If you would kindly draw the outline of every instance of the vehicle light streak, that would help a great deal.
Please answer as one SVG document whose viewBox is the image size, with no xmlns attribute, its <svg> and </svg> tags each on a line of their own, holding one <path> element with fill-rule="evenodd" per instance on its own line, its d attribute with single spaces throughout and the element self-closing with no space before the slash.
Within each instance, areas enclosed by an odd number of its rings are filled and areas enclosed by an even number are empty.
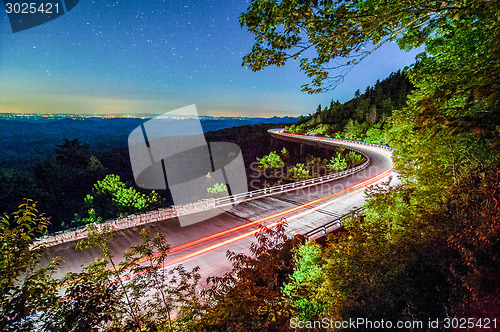
<svg viewBox="0 0 500 332">
<path fill-rule="evenodd" d="M 158 266 L 157 269 L 161 269 L 180 262 L 203 254 L 207 252 L 221 247 L 248 237 L 254 235 L 260 231 L 260 228 L 257 228 L 229 239 L 198 250 L 188 254 L 170 260 Z M 300 206 L 302 209 L 310 206 L 312 202 L 317 203 L 329 199 L 347 192 L 351 191 L 348 196 L 350 196 L 360 191 L 364 190 L 366 185 L 374 184 L 386 177 L 394 168 L 394 162 L 389 169 L 371 178 L 336 193 L 330 195 L 304 204 Z M 324 203 L 291 216 L 286 219 L 288 221 L 302 217 L 334 203 L 344 198 L 344 197 L 336 199 L 336 200 Z M 143 274 L 147 271 L 141 271 L 123 278 L 120 281 L 125 281 Z M 269 229 L 273 228 L 284 222 L 284 218 L 265 226 Z M 269 220 L 272 216 L 281 215 L 286 212 L 295 211 L 299 210 L 298 207 L 274 215 L 257 220 L 258 221 L 264 219 Z M 140 260 L 144 263 L 161 253 L 158 253 Z M 250 224 L 254 225 L 256 221 L 251 222 L 244 225 Z M 186 250 L 187 248 L 182 247 Z"/>
<path fill-rule="evenodd" d="M 303 204 L 288 210 L 284 211 L 253 221 L 198 239 L 181 245 L 170 248 L 168 252 L 171 254 L 177 252 L 181 252 L 226 236 L 246 229 L 251 227 L 276 218 L 286 216 L 294 212 L 304 209 L 321 202 L 365 186 L 371 184 L 373 184 L 390 173 L 394 167 L 394 162 L 390 169 L 369 179 L 363 181 L 350 187 L 335 193 Z M 340 200 L 341 199 L 336 200 L 305 211 L 298 215 L 302 216 L 309 214 Z M 163 254 L 163 252 L 158 252 L 154 254 L 140 259 L 136 262 L 139 264 L 145 263 L 149 261 L 153 258 Z M 286 219 L 291 220 L 296 219 L 295 215 Z M 350 196 L 353 194 L 358 192 L 360 190 L 357 190 L 348 195 Z"/>
<path fill-rule="evenodd" d="M 313 200 L 290 209 L 243 224 L 223 231 L 170 248 L 166 253 L 179 253 L 222 238 L 245 230 L 251 227 L 259 225 L 277 218 L 282 218 L 265 226 L 270 230 L 286 221 L 291 221 L 312 213 L 347 197 L 364 190 L 366 186 L 373 185 L 381 181 L 394 170 L 395 163 L 392 163 L 389 169 L 383 172 L 340 191 L 318 199 Z M 260 226 L 241 234 L 181 256 L 167 261 L 154 268 L 161 269 L 188 259 L 201 255 L 218 248 L 235 242 L 256 234 L 261 230 Z M 114 284 L 132 279 L 147 272 L 149 270 L 144 270 L 136 273 L 130 274 L 109 284 Z M 158 252 L 154 254 L 137 260 L 137 265 L 143 265 L 149 262 L 154 258 L 165 252 Z M 324 202 L 336 196 L 339 196 L 346 193 L 349 193 L 343 197 L 339 197 L 332 201 Z M 345 143 L 363 145 L 359 143 L 347 142 Z M 292 136 L 304 136 L 295 134 Z M 112 271 L 113 267 L 107 270 Z M 328 139 L 330 142 L 334 139 Z M 318 203 L 325 202 L 322 204 Z"/>
<path fill-rule="evenodd" d="M 180 261 L 188 259 L 206 252 L 228 244 L 242 239 L 255 234 L 259 232 L 259 228 L 238 236 L 199 250 L 164 263 L 160 268 L 170 265 L 174 264 Z M 364 186 L 371 182 L 375 183 L 376 182 L 382 179 L 389 174 L 393 167 L 384 172 L 372 178 L 350 187 L 340 192 L 333 194 L 321 199 L 322 201 L 329 198 L 339 195 L 348 191 L 354 191 L 347 196 L 350 196 L 360 191 L 364 190 Z M 308 209 L 297 214 L 291 216 L 286 219 L 288 221 L 296 219 L 312 213 L 336 202 L 344 198 L 342 197 L 330 202 L 326 202 L 311 209 Z M 273 223 L 265 226 L 268 228 L 272 228 L 283 222 L 282 220 Z"/>
<path fill-rule="evenodd" d="M 220 247 L 237 241 L 257 233 L 262 229 L 258 228 L 248 232 L 221 242 L 217 243 L 213 245 L 199 250 L 194 252 L 177 258 L 166 262 L 158 266 L 157 269 L 161 269 L 167 266 L 172 265 L 184 260 L 200 255 L 212 250 Z M 121 279 L 121 281 L 125 281 L 143 274 L 147 271 L 141 271 L 131 275 L 127 276 Z M 270 229 L 275 227 L 278 225 L 283 223 L 286 219 L 282 219 L 266 226 L 266 227 Z"/>
</svg>

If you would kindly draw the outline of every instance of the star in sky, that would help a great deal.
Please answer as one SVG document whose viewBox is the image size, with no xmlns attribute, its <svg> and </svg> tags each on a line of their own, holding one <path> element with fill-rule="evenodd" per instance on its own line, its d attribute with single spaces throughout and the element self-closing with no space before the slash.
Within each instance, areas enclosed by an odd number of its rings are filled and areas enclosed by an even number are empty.
<svg viewBox="0 0 500 332">
<path fill-rule="evenodd" d="M 342 85 L 330 93 L 311 96 L 300 91 L 300 86 L 309 80 L 299 70 L 297 62 L 281 68 L 271 67 L 256 73 L 241 66 L 243 56 L 250 51 L 253 44 L 253 35 L 240 28 L 238 17 L 249 5 L 248 1 L 166 1 L 162 0 L 132 1 L 100 0 L 96 1 L 82 1 L 72 10 L 56 20 L 13 35 L 4 10 L 0 16 L 0 112 L 99 113 L 111 110 L 121 114 L 147 113 L 158 114 L 187 105 L 195 103 L 201 114 L 221 115 L 274 116 L 308 114 L 313 112 L 319 104 L 327 105 L 332 100 L 348 101 L 357 89 L 363 90 L 377 80 L 387 77 L 390 73 L 414 62 L 416 52 L 404 53 L 394 45 L 386 45 L 351 72 Z"/>
</svg>

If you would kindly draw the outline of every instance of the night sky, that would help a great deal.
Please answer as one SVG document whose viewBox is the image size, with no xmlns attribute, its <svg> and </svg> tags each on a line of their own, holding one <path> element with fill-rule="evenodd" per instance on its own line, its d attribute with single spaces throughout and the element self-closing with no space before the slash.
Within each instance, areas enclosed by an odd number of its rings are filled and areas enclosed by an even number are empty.
<svg viewBox="0 0 500 332">
<path fill-rule="evenodd" d="M 122 1 L 100 0 L 82 0 L 74 9 L 61 17 L 40 26 L 13 34 L 2 1 L 0 7 L 0 112 L 120 114 L 159 114 L 194 103 L 202 115 L 239 116 L 277 116 L 307 114 L 314 112 L 318 104 L 327 105 L 333 99 L 348 101 L 358 88 L 363 92 L 366 87 L 413 62 L 417 52 L 407 53 L 400 51 L 395 44 L 385 45 L 351 72 L 344 82 L 333 92 L 309 95 L 300 91 L 300 86 L 309 81 L 298 69 L 298 63 L 291 63 L 281 68 L 271 67 L 256 73 L 241 66 L 242 58 L 253 46 L 253 35 L 240 28 L 238 17 L 249 6 L 248 1 L 214 1 L 134 0 Z"/>
</svg>

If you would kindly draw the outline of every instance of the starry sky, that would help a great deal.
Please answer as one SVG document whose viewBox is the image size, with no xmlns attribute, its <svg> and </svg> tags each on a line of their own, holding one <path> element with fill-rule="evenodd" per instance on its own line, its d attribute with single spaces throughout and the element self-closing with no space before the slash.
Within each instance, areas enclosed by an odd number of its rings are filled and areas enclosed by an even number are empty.
<svg viewBox="0 0 500 332">
<path fill-rule="evenodd" d="M 363 91 L 368 86 L 413 62 L 417 51 L 406 53 L 393 44 L 385 45 L 350 72 L 344 83 L 331 92 L 313 95 L 301 92 L 300 86 L 309 80 L 298 68 L 298 63 L 289 62 L 284 68 L 270 67 L 256 73 L 241 66 L 243 56 L 250 51 L 253 44 L 253 35 L 240 27 L 237 17 L 249 7 L 249 2 L 241 0 L 206 0 L 188 1 L 166 0 L 80 0 L 79 4 L 68 13 L 52 21 L 28 30 L 12 33 L 2 1 L 0 8 L 0 112 L 110 114 L 130 115 L 145 114 L 160 114 L 194 103 L 201 115 L 263 117 L 308 114 L 314 112 L 318 104 L 327 105 L 332 99 L 344 102 L 352 98 L 357 89 Z"/>
</svg>

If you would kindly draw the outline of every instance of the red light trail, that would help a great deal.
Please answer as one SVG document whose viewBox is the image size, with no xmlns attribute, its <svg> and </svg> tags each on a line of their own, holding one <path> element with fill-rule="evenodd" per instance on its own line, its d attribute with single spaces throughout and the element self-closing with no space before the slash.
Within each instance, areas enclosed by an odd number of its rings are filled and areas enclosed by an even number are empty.
<svg viewBox="0 0 500 332">
<path fill-rule="evenodd" d="M 390 174 L 396 164 L 392 163 L 391 167 L 383 172 L 370 178 L 338 192 L 300 205 L 296 207 L 253 221 L 219 232 L 172 248 L 167 252 L 171 254 L 184 251 L 195 248 L 201 245 L 247 229 L 252 227 L 274 219 L 287 216 L 285 220 L 290 221 L 302 217 L 325 207 L 365 189 L 364 187 L 375 184 Z M 260 231 L 260 227 L 244 233 L 195 251 L 170 260 L 157 267 L 160 269 L 180 262 L 206 253 L 213 250 L 256 234 Z M 159 252 L 153 255 L 140 259 L 138 263 L 141 265 L 148 262 L 155 257 L 163 253 Z M 312 206 L 348 192 L 350 192 L 347 196 L 312 207 Z M 265 226 L 270 229 L 282 223 L 283 219 L 269 224 Z M 126 280 L 133 278 L 146 272 L 140 272 L 123 278 Z M 289 215 L 300 210 L 300 213 Z"/>
</svg>

